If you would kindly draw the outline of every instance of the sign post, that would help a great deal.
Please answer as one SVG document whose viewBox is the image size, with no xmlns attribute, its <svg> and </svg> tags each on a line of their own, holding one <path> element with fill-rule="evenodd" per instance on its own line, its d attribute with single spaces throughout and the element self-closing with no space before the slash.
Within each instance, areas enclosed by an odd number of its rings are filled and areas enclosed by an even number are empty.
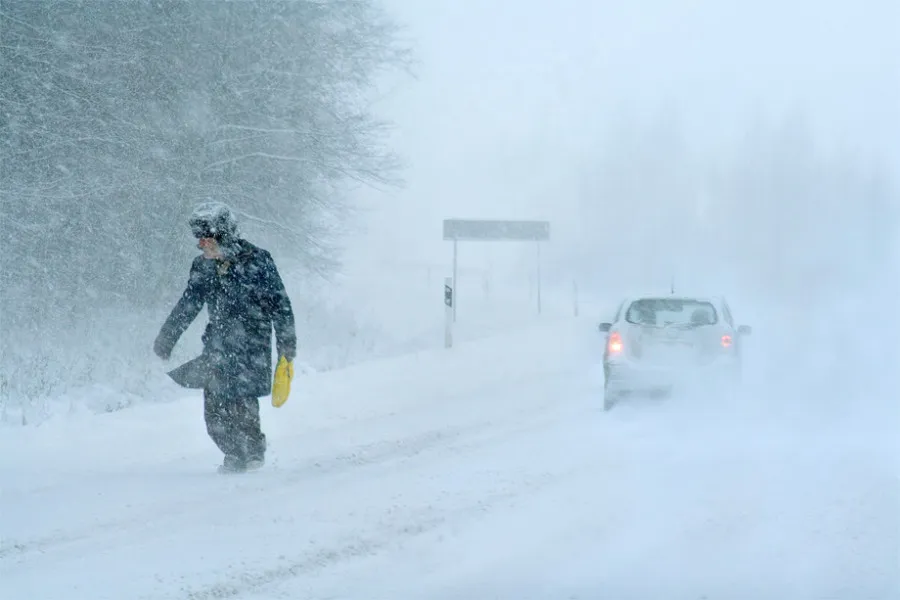
<svg viewBox="0 0 900 600">
<path fill-rule="evenodd" d="M 536 244 L 536 280 L 537 294 L 537 310 L 539 316 L 542 312 L 541 299 L 541 262 L 540 243 L 539 240 Z"/>
<path fill-rule="evenodd" d="M 573 311 L 575 317 L 579 317 L 579 313 L 578 292 L 577 281 L 573 279 L 572 284 Z"/>
<path fill-rule="evenodd" d="M 453 277 L 446 277 L 444 285 L 445 322 L 445 348 L 450 348 L 452 345 L 452 327 L 454 319 L 454 303 Z"/>
<path fill-rule="evenodd" d="M 453 241 L 452 284 L 455 286 L 458 279 L 458 246 L 457 241 L 455 238 Z M 453 302 L 451 311 L 452 313 L 452 319 L 455 323 L 457 314 L 456 307 L 456 302 Z"/>
<path fill-rule="evenodd" d="M 452 286 L 458 285 L 458 241 L 534 241 L 537 247 L 536 262 L 537 288 L 537 311 L 539 315 L 542 311 L 540 285 L 541 285 L 540 242 L 549 240 L 550 226 L 549 221 L 491 220 L 476 220 L 444 219 L 443 224 L 443 239 L 453 243 Z M 452 300 L 451 312 L 452 322 L 456 321 L 458 294 L 451 287 L 455 295 Z"/>
</svg>

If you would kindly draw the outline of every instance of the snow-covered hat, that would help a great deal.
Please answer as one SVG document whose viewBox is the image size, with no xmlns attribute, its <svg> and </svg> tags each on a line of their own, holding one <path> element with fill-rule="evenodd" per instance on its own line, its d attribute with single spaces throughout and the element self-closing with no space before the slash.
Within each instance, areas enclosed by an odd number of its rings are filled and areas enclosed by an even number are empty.
<svg viewBox="0 0 900 600">
<path fill-rule="evenodd" d="M 191 215 L 189 222 L 193 235 L 198 238 L 210 237 L 220 241 L 237 235 L 237 221 L 231 209 L 223 202 L 209 201 L 198 204 Z"/>
</svg>

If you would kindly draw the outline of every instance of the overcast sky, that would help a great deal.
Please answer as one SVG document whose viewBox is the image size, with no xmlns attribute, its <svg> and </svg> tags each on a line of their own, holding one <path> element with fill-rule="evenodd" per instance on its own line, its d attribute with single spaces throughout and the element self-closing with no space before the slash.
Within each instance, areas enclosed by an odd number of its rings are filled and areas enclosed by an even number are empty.
<svg viewBox="0 0 900 600">
<path fill-rule="evenodd" d="M 386 93 L 378 108 L 398 125 L 396 144 L 409 161 L 406 189 L 386 197 L 366 191 L 360 197 L 378 210 L 371 215 L 365 255 L 397 256 L 414 245 L 417 256 L 444 260 L 447 248 L 440 240 L 441 218 L 552 218 L 561 194 L 574 194 L 574 164 L 584 164 L 610 127 L 671 122 L 699 152 L 720 153 L 762 119 L 804 118 L 823 150 L 836 145 L 864 160 L 882 160 L 897 174 L 900 166 L 900 3 L 895 0 L 751 0 L 636 0 L 628 2 L 599 0 L 387 0 L 416 46 L 418 81 L 404 81 Z"/>
</svg>

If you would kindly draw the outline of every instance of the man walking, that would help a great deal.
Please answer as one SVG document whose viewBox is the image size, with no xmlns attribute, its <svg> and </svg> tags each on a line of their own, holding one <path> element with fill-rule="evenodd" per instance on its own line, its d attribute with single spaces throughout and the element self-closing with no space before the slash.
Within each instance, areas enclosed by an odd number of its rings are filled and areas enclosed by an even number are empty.
<svg viewBox="0 0 900 600">
<path fill-rule="evenodd" d="M 272 392 L 272 360 L 271 335 L 274 328 L 278 356 L 292 363 L 296 353 L 295 322 L 291 304 L 271 254 L 238 236 L 236 219 L 227 205 L 217 202 L 206 202 L 196 207 L 188 223 L 204 255 L 194 258 L 185 290 L 163 325 L 154 343 L 154 352 L 163 359 L 168 359 L 175 344 L 206 304 L 210 320 L 202 337 L 204 349 L 201 356 L 168 373 L 174 380 L 184 387 L 204 389 L 204 413 L 208 434 L 225 456 L 219 472 L 237 472 L 261 467 L 264 463 L 267 439 L 261 430 L 259 398 Z"/>
</svg>

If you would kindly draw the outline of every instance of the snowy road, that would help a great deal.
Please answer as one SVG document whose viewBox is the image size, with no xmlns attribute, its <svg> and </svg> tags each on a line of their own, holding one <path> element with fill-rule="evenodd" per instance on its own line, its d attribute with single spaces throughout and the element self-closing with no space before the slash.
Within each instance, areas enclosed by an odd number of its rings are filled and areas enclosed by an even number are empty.
<svg viewBox="0 0 900 600">
<path fill-rule="evenodd" d="M 897 443 L 890 425 L 873 419 L 802 419 L 802 410 L 772 410 L 782 398 L 761 402 L 740 398 L 725 404 L 690 397 L 623 407 L 604 415 L 589 365 L 590 322 L 550 325 L 441 352 L 371 364 L 298 382 L 287 409 L 264 408 L 264 426 L 270 438 L 269 465 L 261 472 L 238 476 L 215 475 L 218 456 L 205 435 L 196 398 L 31 429 L 3 431 L 0 509 L 0 599 L 189 599 L 610 598 L 705 598 L 900 599 L 900 530 Z"/>
</svg>

